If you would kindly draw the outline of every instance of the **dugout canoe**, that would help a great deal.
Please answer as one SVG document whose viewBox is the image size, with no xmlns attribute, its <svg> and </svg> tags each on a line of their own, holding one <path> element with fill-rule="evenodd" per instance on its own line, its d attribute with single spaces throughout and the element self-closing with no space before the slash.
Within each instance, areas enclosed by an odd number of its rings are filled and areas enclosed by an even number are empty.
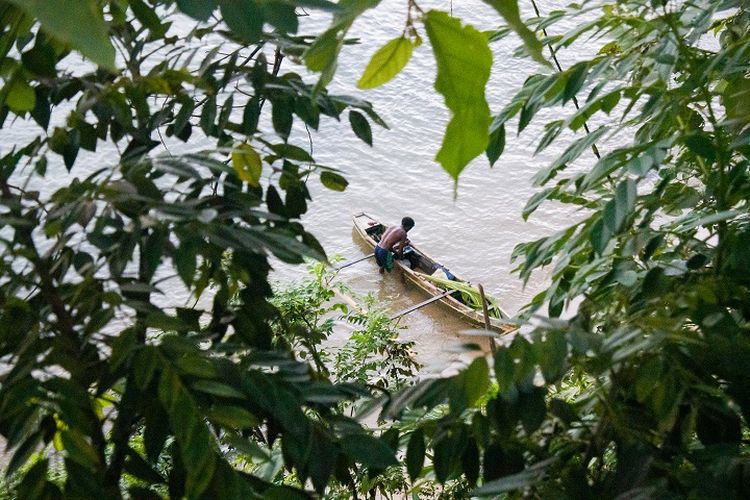
<svg viewBox="0 0 750 500">
<path fill-rule="evenodd" d="M 410 244 L 404 259 L 394 259 L 394 270 L 401 272 L 404 277 L 432 298 L 445 293 L 443 289 L 424 276 L 432 275 L 441 263 L 422 250 L 416 245 Z M 356 233 L 374 250 L 381 236 L 388 226 L 374 217 L 362 212 L 353 216 L 353 222 Z M 467 323 L 477 327 L 484 328 L 484 318 L 481 310 L 476 310 L 456 299 L 451 294 L 437 301 L 451 310 Z M 500 333 L 507 333 L 515 330 L 516 326 L 506 323 L 507 315 L 501 310 L 501 319 L 490 317 L 490 329 Z M 458 275 L 452 272 L 455 281 L 469 283 Z"/>
</svg>

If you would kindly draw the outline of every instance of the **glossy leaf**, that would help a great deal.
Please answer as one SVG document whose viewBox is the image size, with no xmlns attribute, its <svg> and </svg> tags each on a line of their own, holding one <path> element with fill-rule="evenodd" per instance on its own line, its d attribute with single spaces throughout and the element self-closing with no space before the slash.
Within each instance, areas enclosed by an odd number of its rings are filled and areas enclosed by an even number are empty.
<svg viewBox="0 0 750 500">
<path fill-rule="evenodd" d="M 486 150 L 487 157 L 490 163 L 490 166 L 494 166 L 495 163 L 499 158 L 503 151 L 505 146 L 505 128 L 504 124 L 502 124 L 494 129 L 490 129 L 489 143 Z"/>
</svg>

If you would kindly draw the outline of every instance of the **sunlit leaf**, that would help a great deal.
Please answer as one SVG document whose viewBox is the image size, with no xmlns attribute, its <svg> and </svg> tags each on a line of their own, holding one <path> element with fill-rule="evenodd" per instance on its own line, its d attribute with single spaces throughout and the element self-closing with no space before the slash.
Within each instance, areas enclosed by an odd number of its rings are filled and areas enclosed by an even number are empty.
<svg viewBox="0 0 750 500">
<path fill-rule="evenodd" d="M 445 12 L 431 10 L 425 16 L 425 24 L 437 63 L 438 72 L 435 84 L 435 89 L 444 96 L 446 105 L 451 111 L 452 117 L 447 127 L 441 148 L 435 158 L 456 181 L 463 168 L 474 158 L 485 150 L 489 141 L 488 130 L 491 119 L 488 105 L 485 98 L 485 86 L 489 78 L 492 58 L 486 37 L 471 26 L 462 27 L 459 20 L 451 17 Z"/>
<path fill-rule="evenodd" d="M 262 170 L 262 162 L 260 157 L 253 147 L 245 143 L 235 147 L 231 155 L 232 165 L 238 176 L 244 181 L 251 185 L 258 186 Z"/>
<path fill-rule="evenodd" d="M 357 85 L 360 89 L 366 89 L 375 88 L 387 82 L 397 75 L 405 66 L 411 57 L 414 46 L 411 40 L 403 36 L 391 40 L 378 50 L 372 57 L 361 77 Z"/>
<path fill-rule="evenodd" d="M 9 85 L 6 97 L 5 102 L 11 110 L 17 113 L 22 113 L 30 111 L 34 109 L 36 104 L 36 96 L 33 88 L 28 83 L 21 79 L 14 79 Z"/>
</svg>

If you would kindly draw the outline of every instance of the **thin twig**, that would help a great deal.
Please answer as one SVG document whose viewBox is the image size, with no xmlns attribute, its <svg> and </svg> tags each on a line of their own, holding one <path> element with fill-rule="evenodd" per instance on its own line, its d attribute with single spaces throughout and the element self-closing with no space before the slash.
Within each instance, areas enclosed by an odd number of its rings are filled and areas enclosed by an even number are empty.
<svg viewBox="0 0 750 500">
<path fill-rule="evenodd" d="M 555 51 L 551 44 L 548 41 L 547 46 L 558 71 L 563 73 L 563 70 L 556 55 Z M 595 143 L 591 147 L 593 153 L 597 159 L 602 158 Z M 531 2 L 537 17 L 541 18 L 540 12 L 536 4 L 535 0 L 531 0 Z M 580 106 L 575 95 L 571 98 L 577 110 L 580 110 Z M 584 129 L 587 134 L 591 133 L 586 121 L 583 124 Z M 545 27 L 541 29 L 545 37 L 549 37 Z"/>
</svg>

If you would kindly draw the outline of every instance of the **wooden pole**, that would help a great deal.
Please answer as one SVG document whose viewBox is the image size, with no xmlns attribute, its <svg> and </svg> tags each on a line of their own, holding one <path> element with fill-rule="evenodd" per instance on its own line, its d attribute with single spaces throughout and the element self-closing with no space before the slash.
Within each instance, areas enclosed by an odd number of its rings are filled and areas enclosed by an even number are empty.
<svg viewBox="0 0 750 500">
<path fill-rule="evenodd" d="M 490 320 L 487 303 L 483 287 L 481 284 L 477 284 L 482 304 L 483 315 L 484 317 L 485 329 L 489 332 L 491 332 L 490 327 Z M 490 344 L 491 350 L 493 354 L 495 353 L 497 348 L 494 338 L 490 337 Z"/>
<path fill-rule="evenodd" d="M 414 306 L 408 308 L 390 317 L 390 319 L 393 320 L 417 310 L 427 305 L 443 298 L 455 292 L 455 290 L 449 290 L 441 294 L 430 298 Z"/>
<path fill-rule="evenodd" d="M 343 269 L 353 265 L 359 262 L 372 258 L 375 254 L 373 253 L 363 257 L 359 258 L 352 261 L 350 261 L 342 265 L 335 268 L 336 271 L 339 271 Z"/>
</svg>

